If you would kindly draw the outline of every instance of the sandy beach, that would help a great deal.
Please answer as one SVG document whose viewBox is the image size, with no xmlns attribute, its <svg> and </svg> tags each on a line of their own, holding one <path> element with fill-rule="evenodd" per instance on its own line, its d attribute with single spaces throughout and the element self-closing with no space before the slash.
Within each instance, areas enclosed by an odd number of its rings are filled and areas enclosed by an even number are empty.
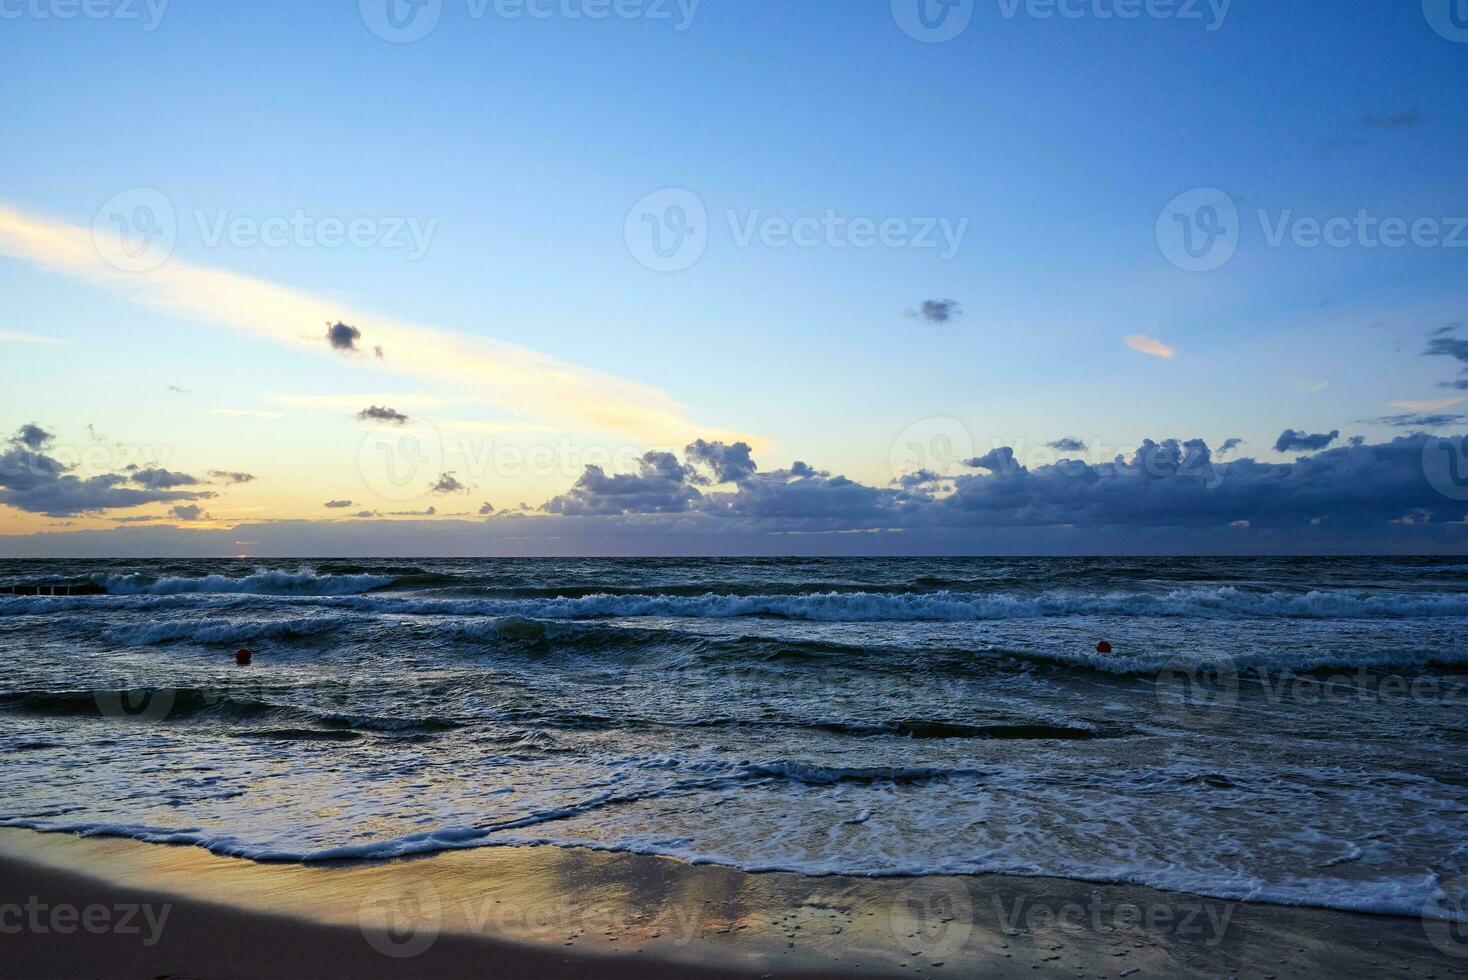
<svg viewBox="0 0 1468 980">
<path fill-rule="evenodd" d="M 634 977 L 971 977 L 1360 976 L 1436 977 L 1468 974 L 1467 948 L 1414 919 L 1221 901 L 1140 888 L 997 876 L 868 879 L 749 873 L 658 858 L 551 847 L 480 848 L 406 860 L 313 865 L 259 863 L 215 856 L 198 848 L 7 829 L 0 832 L 0 970 L 3 977 L 414 977 L 441 976 Z"/>
</svg>

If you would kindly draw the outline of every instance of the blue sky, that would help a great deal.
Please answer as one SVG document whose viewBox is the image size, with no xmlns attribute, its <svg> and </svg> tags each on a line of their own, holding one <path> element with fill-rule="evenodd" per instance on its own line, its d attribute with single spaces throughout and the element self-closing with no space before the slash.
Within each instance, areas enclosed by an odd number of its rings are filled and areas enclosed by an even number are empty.
<svg viewBox="0 0 1468 980">
<path fill-rule="evenodd" d="M 103 203 L 141 187 L 161 192 L 175 213 L 176 243 L 160 270 L 210 270 L 295 291 L 363 318 L 363 351 L 335 352 L 317 336 L 324 323 L 240 329 L 242 294 L 139 300 L 157 269 L 108 280 L 0 238 L 0 333 L 60 342 L 0 341 L 12 378 L 2 403 L 5 429 L 34 421 L 78 453 L 98 430 L 108 445 L 166 446 L 173 469 L 251 471 L 259 480 L 206 490 L 209 518 L 191 531 L 225 538 L 240 521 L 327 519 L 323 499 L 352 498 L 365 512 L 390 513 L 357 471 L 363 427 L 347 404 L 363 399 L 488 438 L 621 449 L 625 472 L 643 450 L 678 450 L 695 436 L 749 441 L 766 472 L 803 460 L 876 488 L 892 480 L 893 441 L 926 419 L 958 419 L 978 455 L 1000 445 L 1024 448 L 1066 436 L 1086 441 L 1092 465 L 1134 452 L 1144 439 L 1245 439 L 1241 454 L 1283 466 L 1296 455 L 1271 448 L 1285 428 L 1383 444 L 1414 429 L 1366 421 L 1403 413 L 1457 414 L 1454 357 L 1422 357 L 1431 333 L 1468 315 L 1468 205 L 1468 44 L 1438 33 L 1421 3 L 1199 3 L 1184 16 L 1117 18 L 1115 0 L 1086 0 L 1051 18 L 1044 3 L 972 0 L 971 22 L 952 40 L 927 44 L 904 33 L 891 3 L 716 0 L 591 21 L 586 0 L 544 2 L 545 17 L 474 16 L 466 0 L 444 0 L 438 24 L 421 40 L 390 44 L 368 29 L 372 3 L 167 3 L 151 31 L 149 7 L 96 6 L 109 16 L 58 19 L 56 0 L 25 0 L 0 10 L 0 76 L 10 97 L 0 121 L 0 206 L 33 228 L 90 230 Z M 519 347 L 572 368 L 588 400 L 608 377 L 651 390 L 663 423 L 609 426 L 558 410 L 564 397 L 488 394 L 439 365 L 405 377 L 393 350 L 372 358 L 373 318 Z M 1237 251 L 1221 268 L 1193 273 L 1170 262 L 1156 230 L 1169 201 L 1196 188 L 1220 188 L 1237 207 Z M 706 249 L 688 269 L 646 269 L 623 231 L 633 204 L 664 187 L 689 190 L 706 210 Z M 738 226 L 829 214 L 917 231 L 930 224 L 964 229 L 952 248 L 739 245 Z M 323 247 L 295 234 L 282 248 L 207 239 L 221 216 L 254 225 L 293 214 L 431 229 L 420 257 L 395 246 Z M 1267 226 L 1358 215 L 1428 222 L 1462 246 L 1371 247 L 1354 230 L 1343 248 L 1268 242 Z M 583 475 L 580 456 L 548 473 L 454 470 L 474 491 L 433 516 L 554 499 Z M 0 534 L 107 529 L 128 513 L 178 524 L 160 499 L 144 506 L 62 514 L 0 508 Z M 962 311 L 943 323 L 911 315 L 925 300 L 955 299 Z M 1174 354 L 1154 357 L 1127 345 L 1131 336 L 1152 337 Z M 1466 427 L 1450 419 L 1420 430 L 1448 436 Z"/>
</svg>

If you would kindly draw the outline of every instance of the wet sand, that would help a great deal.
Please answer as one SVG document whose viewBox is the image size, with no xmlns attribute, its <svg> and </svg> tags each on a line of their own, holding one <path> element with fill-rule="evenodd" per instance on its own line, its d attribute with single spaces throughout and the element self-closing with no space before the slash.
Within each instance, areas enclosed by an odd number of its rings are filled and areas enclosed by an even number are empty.
<svg viewBox="0 0 1468 980">
<path fill-rule="evenodd" d="M 995 876 L 878 879 L 755 874 L 655 857 L 547 847 L 482 847 L 403 860 L 312 865 L 272 864 L 220 857 L 196 848 L 0 828 L 0 976 L 7 977 L 681 977 L 1170 977 L 1184 975 L 1255 977 L 1468 977 L 1468 939 L 1421 920 L 1222 901 L 1135 887 Z"/>
</svg>

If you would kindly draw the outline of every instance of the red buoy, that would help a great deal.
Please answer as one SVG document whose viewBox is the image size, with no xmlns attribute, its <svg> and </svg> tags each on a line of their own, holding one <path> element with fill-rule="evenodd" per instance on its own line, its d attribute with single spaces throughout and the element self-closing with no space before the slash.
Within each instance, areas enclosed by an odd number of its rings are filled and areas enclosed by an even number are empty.
<svg viewBox="0 0 1468 980">
<path fill-rule="evenodd" d="M 1112 647 L 1107 641 L 1103 640 L 1096 644 L 1096 652 L 1104 654 L 1108 654 L 1112 652 Z"/>
<path fill-rule="evenodd" d="M 240 648 L 235 655 L 235 660 L 238 665 L 250 665 L 252 656 L 251 650 L 244 648 Z"/>
</svg>

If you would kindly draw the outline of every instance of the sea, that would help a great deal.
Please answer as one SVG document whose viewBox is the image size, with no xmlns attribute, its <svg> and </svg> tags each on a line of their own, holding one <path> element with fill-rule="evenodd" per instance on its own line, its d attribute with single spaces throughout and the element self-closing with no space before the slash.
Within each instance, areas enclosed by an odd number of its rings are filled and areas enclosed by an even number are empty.
<svg viewBox="0 0 1468 980">
<path fill-rule="evenodd" d="M 1457 919 L 1463 910 L 1434 904 L 1468 868 L 1468 558 L 1192 558 L 241 560 L 0 561 L 0 825 L 181 844 L 260 861 L 370 860 L 470 847 L 549 845 L 651 854 L 760 872 L 872 876 L 996 874 L 1139 884 L 1197 896 Z"/>
</svg>

